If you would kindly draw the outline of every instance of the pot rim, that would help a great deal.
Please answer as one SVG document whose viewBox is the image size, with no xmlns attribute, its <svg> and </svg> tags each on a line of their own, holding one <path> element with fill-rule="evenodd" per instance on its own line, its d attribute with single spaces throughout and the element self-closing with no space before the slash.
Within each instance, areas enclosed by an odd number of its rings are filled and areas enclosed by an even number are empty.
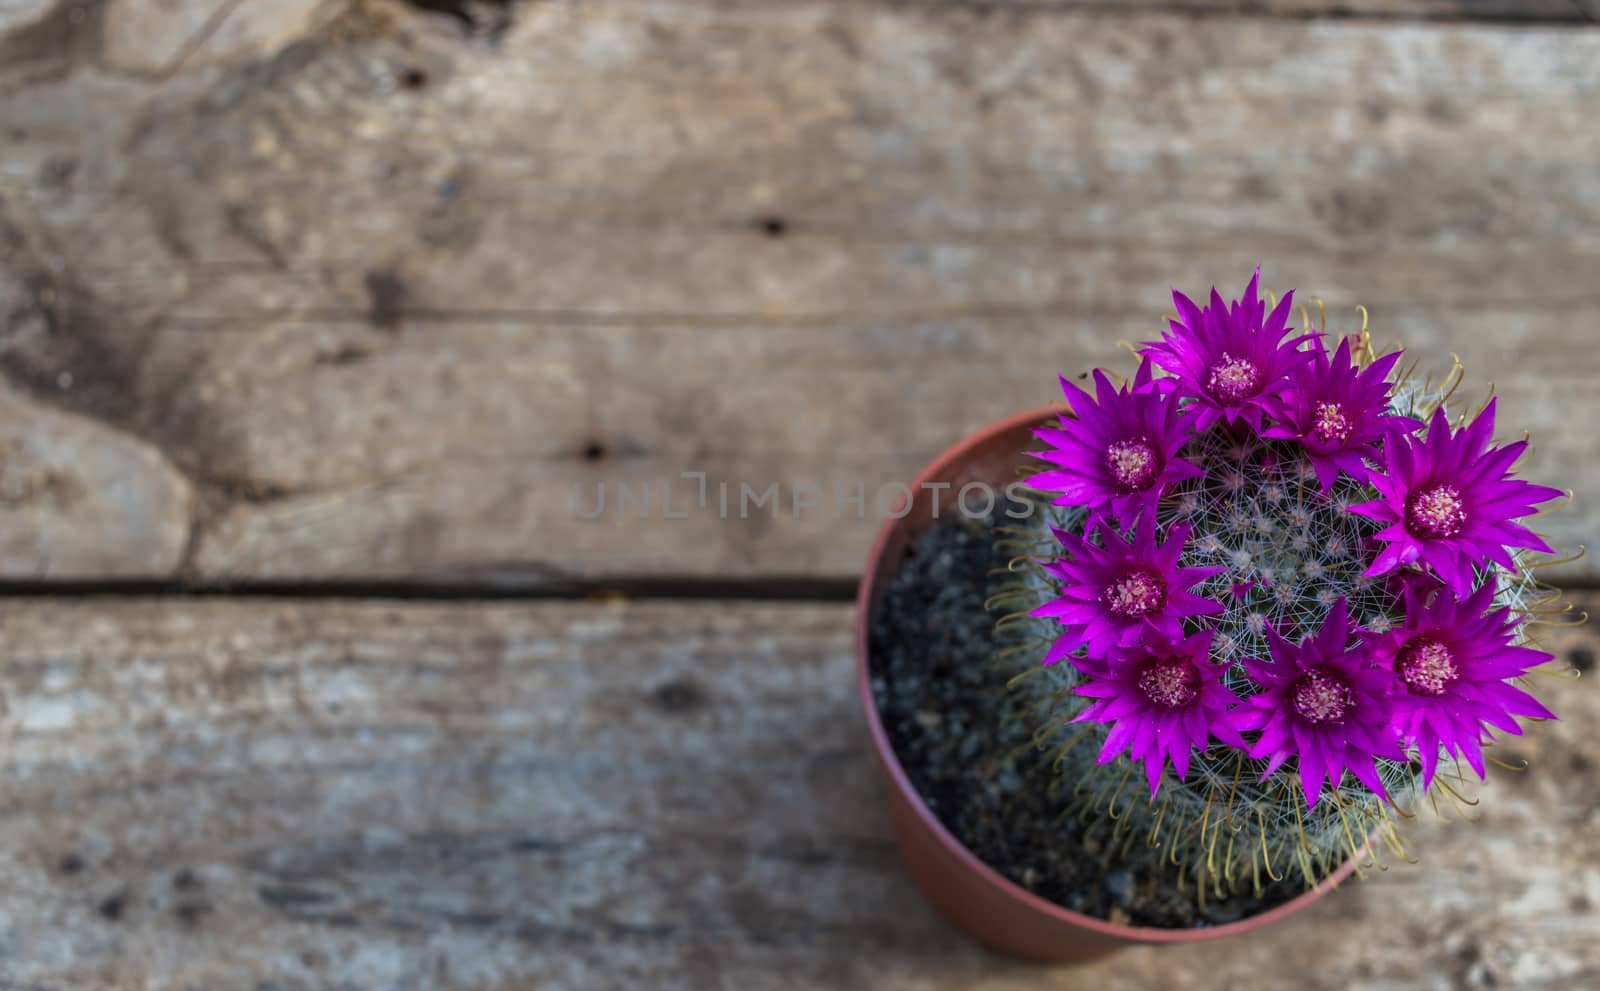
<svg viewBox="0 0 1600 991">
<path fill-rule="evenodd" d="M 878 584 L 885 579 L 895 563 L 883 561 L 888 545 L 904 520 L 891 515 L 884 520 L 875 536 L 856 596 L 855 643 L 858 691 L 878 759 L 893 787 L 907 797 L 909 806 L 945 849 L 998 893 L 1052 919 L 1117 939 L 1142 943 L 1181 943 L 1217 939 L 1253 930 L 1298 912 L 1347 880 L 1363 856 L 1351 857 L 1316 886 L 1267 911 L 1216 926 L 1187 929 L 1173 929 L 1118 924 L 1068 909 L 1026 890 L 985 863 L 956 839 L 930 810 L 900 764 L 887 735 L 872 694 L 869 655 L 870 615 Z M 1033 424 L 1041 424 L 1065 412 L 1061 406 L 1041 406 L 1006 417 L 979 428 L 945 450 L 920 471 L 895 506 L 897 512 L 926 482 L 938 480 L 989 438 Z"/>
</svg>

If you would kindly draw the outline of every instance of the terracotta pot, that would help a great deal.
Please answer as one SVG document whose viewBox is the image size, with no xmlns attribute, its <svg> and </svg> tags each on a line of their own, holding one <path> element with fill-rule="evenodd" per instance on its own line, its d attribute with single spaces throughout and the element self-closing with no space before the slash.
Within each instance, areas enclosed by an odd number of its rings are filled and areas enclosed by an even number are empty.
<svg viewBox="0 0 1600 991">
<path fill-rule="evenodd" d="M 935 496 L 941 513 L 958 512 L 956 498 L 963 483 L 984 482 L 999 492 L 1017 477 L 1017 468 L 1027 462 L 1023 452 L 1039 446 L 1029 430 L 1055 418 L 1055 408 L 1040 408 L 993 423 L 947 450 L 921 472 L 911 486 L 911 507 L 902 519 L 888 518 L 876 537 L 861 583 L 857 599 L 856 642 L 858 687 L 878 761 L 886 777 L 893 830 L 910 874 L 932 904 L 951 921 L 989 948 L 1017 957 L 1038 962 L 1080 961 L 1139 943 L 1180 943 L 1216 939 L 1247 932 L 1299 912 L 1350 876 L 1357 862 L 1350 860 L 1320 885 L 1271 910 L 1232 923 L 1200 929 L 1178 930 L 1119 925 L 1069 910 L 1027 892 L 978 859 L 944 828 L 914 789 L 892 749 L 871 692 L 868 654 L 870 617 L 908 547 L 932 521 Z M 952 487 L 939 491 L 923 488 L 923 483 L 949 482 Z M 906 508 L 903 497 L 896 513 Z"/>
</svg>

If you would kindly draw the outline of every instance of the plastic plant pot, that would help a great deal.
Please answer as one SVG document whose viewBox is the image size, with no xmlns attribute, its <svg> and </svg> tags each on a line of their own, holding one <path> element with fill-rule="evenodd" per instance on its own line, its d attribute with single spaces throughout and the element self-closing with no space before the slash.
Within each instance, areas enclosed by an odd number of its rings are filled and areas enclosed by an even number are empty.
<svg viewBox="0 0 1600 991">
<path fill-rule="evenodd" d="M 910 875 L 936 909 L 977 941 L 1001 953 L 1036 962 L 1084 961 L 1132 945 L 1194 942 L 1235 936 L 1277 922 L 1305 909 L 1354 873 L 1359 857 L 1349 860 L 1317 886 L 1272 909 L 1228 924 L 1195 929 L 1167 929 L 1116 924 L 1064 908 L 1023 889 L 974 856 L 942 825 L 914 789 L 891 746 L 870 688 L 869 621 L 906 552 L 934 518 L 935 505 L 944 512 L 956 511 L 955 494 L 968 482 L 983 482 L 998 492 L 1018 477 L 1018 469 L 1028 462 L 1024 452 L 1039 445 L 1030 430 L 1054 421 L 1059 409 L 1047 406 L 1015 415 L 990 425 L 965 438 L 934 459 L 911 483 L 909 512 L 903 499 L 876 535 L 859 587 L 856 618 L 857 683 L 877 760 L 885 776 L 893 832 Z M 950 488 L 928 489 L 923 483 L 949 482 Z"/>
</svg>

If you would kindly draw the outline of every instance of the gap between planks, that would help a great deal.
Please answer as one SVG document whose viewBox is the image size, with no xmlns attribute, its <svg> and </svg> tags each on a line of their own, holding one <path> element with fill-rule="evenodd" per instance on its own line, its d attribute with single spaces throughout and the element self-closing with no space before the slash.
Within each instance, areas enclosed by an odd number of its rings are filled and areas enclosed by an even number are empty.
<svg viewBox="0 0 1600 991">
<path fill-rule="evenodd" d="M 630 601 L 678 600 L 819 603 L 853 602 L 860 586 L 855 579 L 833 578 L 779 577 L 754 580 L 654 577 L 628 580 L 553 582 L 519 584 L 512 582 L 389 581 L 247 582 L 233 583 L 130 580 L 39 582 L 0 582 L 0 599 L 247 599 L 353 601 L 374 600 L 429 602 L 604 601 L 612 598 Z M 1558 587 L 1567 600 L 1576 600 L 1600 591 L 1600 580 L 1565 582 Z"/>
<path fill-rule="evenodd" d="M 215 599 L 387 600 L 431 602 L 500 601 L 586 601 L 618 598 L 627 600 L 784 601 L 803 603 L 853 602 L 858 586 L 857 580 L 841 578 L 775 577 L 754 580 L 652 577 L 601 581 L 485 582 L 481 580 L 446 581 L 360 580 L 269 582 L 196 582 L 132 580 L 81 580 L 12 582 L 0 580 L 0 599 L 126 599 L 130 598 Z"/>
<path fill-rule="evenodd" d="M 916 10 L 960 9 L 982 13 L 1018 13 L 1048 16 L 1065 14 L 1128 19 L 1150 16 L 1184 16 L 1196 19 L 1222 19 L 1370 21 L 1398 24 L 1461 24 L 1520 27 L 1541 26 L 1600 26 L 1600 3 L 1595 0 L 1568 0 L 1563 4 L 1512 3 L 1476 6 L 1470 2 L 1443 4 L 1437 9 L 1418 4 L 1387 4 L 1358 0 L 1345 4 L 1296 2 L 1292 0 L 1167 0 L 1163 2 L 1128 3 L 1123 0 L 877 0 L 883 7 Z"/>
</svg>

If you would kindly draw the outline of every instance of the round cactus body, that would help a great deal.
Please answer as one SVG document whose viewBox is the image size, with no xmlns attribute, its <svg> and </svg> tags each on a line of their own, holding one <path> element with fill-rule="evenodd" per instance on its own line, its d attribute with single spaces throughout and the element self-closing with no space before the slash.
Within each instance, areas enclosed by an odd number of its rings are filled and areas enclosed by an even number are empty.
<svg viewBox="0 0 1600 991">
<path fill-rule="evenodd" d="M 1524 689 L 1522 676 L 1552 658 L 1533 647 L 1528 625 L 1555 598 L 1531 578 L 1532 555 L 1552 552 L 1522 521 L 1564 493 L 1513 477 L 1527 442 L 1494 445 L 1495 403 L 1460 416 L 1449 402 L 1460 372 L 1438 389 L 1398 372 L 1401 353 L 1375 355 L 1365 331 L 1348 338 L 1291 329 L 1292 292 L 1269 310 L 1253 277 L 1241 298 L 1227 303 L 1214 288 L 1206 306 L 1174 292 L 1177 315 L 1163 339 L 1140 347 L 1133 378 L 1119 386 L 1097 369 L 1091 394 L 1062 379 L 1069 406 L 1058 427 L 1037 431 L 1046 468 L 1030 477 L 1040 510 L 1013 532 L 1018 548 L 1003 627 L 1020 641 L 1008 654 L 1026 662 L 1013 683 L 1038 719 L 1037 742 L 1056 751 L 1060 780 L 1081 815 L 1111 817 L 1125 857 L 1174 865 L 1205 897 L 1299 872 L 1312 884 L 1349 858 L 1370 853 L 1375 835 L 1404 857 L 1395 823 L 1424 797 L 1457 796 L 1465 768 L 1484 776 L 1484 746 L 1494 733 L 1521 733 L 1520 720 L 1554 717 Z"/>
</svg>

